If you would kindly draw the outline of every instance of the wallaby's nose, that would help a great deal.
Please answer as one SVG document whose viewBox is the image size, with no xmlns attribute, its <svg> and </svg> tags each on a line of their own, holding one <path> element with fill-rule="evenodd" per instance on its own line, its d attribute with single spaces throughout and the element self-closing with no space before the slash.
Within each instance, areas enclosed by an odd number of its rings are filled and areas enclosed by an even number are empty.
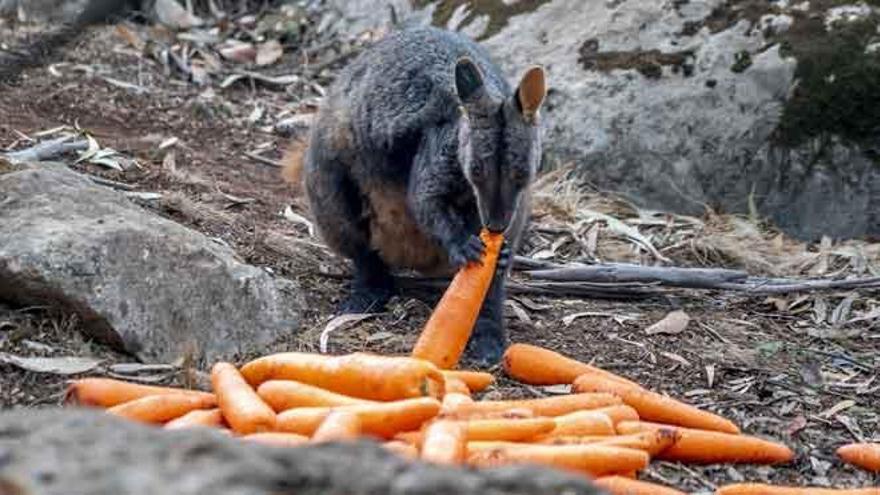
<svg viewBox="0 0 880 495">
<path fill-rule="evenodd" d="M 498 221 L 489 221 L 485 226 L 489 231 L 496 234 L 501 233 L 505 231 L 507 227 L 506 223 Z"/>
</svg>

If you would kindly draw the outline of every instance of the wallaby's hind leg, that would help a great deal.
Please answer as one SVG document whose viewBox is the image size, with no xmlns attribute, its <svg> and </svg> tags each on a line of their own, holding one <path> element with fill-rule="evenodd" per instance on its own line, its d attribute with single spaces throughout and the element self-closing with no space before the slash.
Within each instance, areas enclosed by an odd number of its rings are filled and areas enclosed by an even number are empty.
<svg viewBox="0 0 880 495">
<path fill-rule="evenodd" d="M 481 311 L 466 349 L 466 358 L 484 367 L 493 365 L 500 361 L 508 343 L 507 334 L 504 323 L 504 303 L 506 296 L 506 283 L 512 258 L 509 243 L 505 242 L 502 248 L 493 280 L 482 307 Z"/>
<path fill-rule="evenodd" d="M 348 296 L 340 303 L 338 310 L 342 313 L 362 313 L 382 311 L 394 292 L 393 278 L 387 266 L 370 246 L 369 224 L 362 212 L 363 204 L 361 193 L 344 168 L 334 163 L 325 163 L 317 167 L 311 165 L 307 170 L 305 182 L 314 218 L 325 242 L 336 252 L 352 260 L 355 272 Z"/>
</svg>

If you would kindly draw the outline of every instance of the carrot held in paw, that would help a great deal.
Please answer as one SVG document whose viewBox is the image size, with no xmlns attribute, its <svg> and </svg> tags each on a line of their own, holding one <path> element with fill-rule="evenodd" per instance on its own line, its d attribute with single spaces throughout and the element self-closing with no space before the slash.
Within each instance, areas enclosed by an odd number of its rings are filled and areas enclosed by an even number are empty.
<svg viewBox="0 0 880 495">
<path fill-rule="evenodd" d="M 224 427 L 224 420 L 221 412 L 219 408 L 200 410 L 194 410 L 168 422 L 164 426 L 165 429 L 178 429 L 198 427 L 220 428 Z"/>
<path fill-rule="evenodd" d="M 772 485 L 757 483 L 739 483 L 727 485 L 716 489 L 716 495 L 880 495 L 880 488 L 863 488 L 841 489 L 810 487 L 793 487 Z"/>
<path fill-rule="evenodd" d="M 339 411 L 331 411 L 321 423 L 310 440 L 314 443 L 333 441 L 352 440 L 358 438 L 361 432 L 361 423 L 359 417 L 355 414 L 351 412 L 341 410 Z"/>
<path fill-rule="evenodd" d="M 260 443 L 266 445 L 280 447 L 295 447 L 304 445 L 309 443 L 309 438 L 305 436 L 291 433 L 275 432 L 260 432 L 244 435 L 240 437 L 242 440 Z"/>
<path fill-rule="evenodd" d="M 414 357 L 430 361 L 442 369 L 450 369 L 457 364 L 466 346 L 495 273 L 495 268 L 503 241 L 503 235 L 491 233 L 484 229 L 479 235 L 486 247 L 481 263 L 470 263 L 458 271 L 429 318 L 412 352 Z"/>
<path fill-rule="evenodd" d="M 425 431 L 421 447 L 421 459 L 431 463 L 456 465 L 464 463 L 466 451 L 466 431 L 463 425 L 457 422 L 440 420 L 432 422 Z"/>
<path fill-rule="evenodd" d="M 534 385 L 547 385 L 570 384 L 581 375 L 587 373 L 597 374 L 635 386 L 639 385 L 627 379 L 601 369 L 564 356 L 548 349 L 526 344 L 512 344 L 506 351 L 503 358 L 503 365 L 506 373 L 511 377 L 521 382 Z"/>
<path fill-rule="evenodd" d="M 255 387 L 269 380 L 293 380 L 351 397 L 379 401 L 388 401 L 426 396 L 440 398 L 444 390 L 444 378 L 439 369 L 429 362 L 408 357 L 392 357 L 363 353 L 334 356 L 295 352 L 287 352 L 261 357 L 242 366 L 241 372 L 250 384 Z"/>
<path fill-rule="evenodd" d="M 501 444 L 494 442 L 468 442 L 468 464 L 479 467 L 491 467 L 510 464 L 530 463 L 547 465 L 593 476 L 599 476 L 629 472 L 643 469 L 648 465 L 649 457 L 647 453 L 638 450 L 602 445 L 565 445 L 561 446 L 532 444 Z"/>
<path fill-rule="evenodd" d="M 163 423 L 179 417 L 193 410 L 212 408 L 217 404 L 214 396 L 196 396 L 181 394 L 169 394 L 167 395 L 151 395 L 130 401 L 107 409 L 110 414 L 145 423 Z"/>
<path fill-rule="evenodd" d="M 605 490 L 611 495 L 685 495 L 684 492 L 656 484 L 632 479 L 622 476 L 609 476 L 599 478 L 593 482 L 595 485 Z"/>
<path fill-rule="evenodd" d="M 421 398 L 389 402 L 348 406 L 342 406 L 335 408 L 296 408 L 285 411 L 278 415 L 277 430 L 311 436 L 331 411 L 344 411 L 353 413 L 360 419 L 362 434 L 385 438 L 391 438 L 398 432 L 418 430 L 424 422 L 436 416 L 440 409 L 440 404 L 437 400 L 428 398 Z"/>
<path fill-rule="evenodd" d="M 490 373 L 462 370 L 443 370 L 442 372 L 446 379 L 455 378 L 463 382 L 468 388 L 472 392 L 476 393 L 484 390 L 494 383 L 494 376 Z"/>
<path fill-rule="evenodd" d="M 837 455 L 844 461 L 872 472 L 880 472 L 880 443 L 851 443 L 843 446 L 837 449 Z"/>
<path fill-rule="evenodd" d="M 495 412 L 516 409 L 528 409 L 540 416 L 557 416 L 580 410 L 594 409 L 623 403 L 620 397 L 606 393 L 585 393 L 533 399 L 517 400 L 481 401 L 468 404 L 461 404 L 448 412 L 456 413 Z"/>
<path fill-rule="evenodd" d="M 108 408 L 137 399 L 153 395 L 183 394 L 201 397 L 213 396 L 213 394 L 204 392 L 179 388 L 146 385 L 105 378 L 87 378 L 74 381 L 68 386 L 65 397 L 65 401 L 81 405 Z"/>
<path fill-rule="evenodd" d="M 739 428 L 729 420 L 676 400 L 639 387 L 635 387 L 596 374 L 588 373 L 577 378 L 574 383 L 573 390 L 577 392 L 608 393 L 617 395 L 628 405 L 635 409 L 641 419 L 699 429 L 718 431 L 735 434 L 740 432 Z"/>
<path fill-rule="evenodd" d="M 247 434 L 272 431 L 275 427 L 276 413 L 257 394 L 245 380 L 237 368 L 231 364 L 219 362 L 212 367 L 211 375 L 212 385 L 217 397 L 219 405 L 224 417 L 234 431 L 240 434 Z"/>
<path fill-rule="evenodd" d="M 774 464 L 789 462 L 794 458 L 794 453 L 785 445 L 746 435 L 731 434 L 714 431 L 677 427 L 679 438 L 674 444 L 657 455 L 658 459 L 698 464 L 735 463 Z M 625 422 L 620 423 L 616 429 L 623 435 L 662 429 L 669 429 L 671 425 L 663 425 L 646 422 Z"/>
<path fill-rule="evenodd" d="M 296 407 L 330 407 L 370 403 L 371 401 L 351 397 L 333 392 L 314 386 L 290 380 L 272 380 L 262 383 L 257 389 L 257 394 L 271 407 L 277 412 L 279 412 Z"/>
</svg>

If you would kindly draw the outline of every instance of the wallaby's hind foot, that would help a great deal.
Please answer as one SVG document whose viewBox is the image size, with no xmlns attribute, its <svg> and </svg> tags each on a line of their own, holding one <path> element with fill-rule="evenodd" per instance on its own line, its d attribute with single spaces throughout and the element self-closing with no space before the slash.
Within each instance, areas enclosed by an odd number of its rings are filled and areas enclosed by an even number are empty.
<svg viewBox="0 0 880 495">
<path fill-rule="evenodd" d="M 464 359 L 480 368 L 489 368 L 500 362 L 509 342 L 501 319 L 481 317 L 475 325 L 474 330 L 465 350 Z"/>
<path fill-rule="evenodd" d="M 343 314 L 358 314 L 382 312 L 391 298 L 395 293 L 394 279 L 384 262 L 374 252 L 370 253 L 355 261 L 355 274 L 348 296 L 342 300 L 338 307 L 338 313 Z"/>
</svg>

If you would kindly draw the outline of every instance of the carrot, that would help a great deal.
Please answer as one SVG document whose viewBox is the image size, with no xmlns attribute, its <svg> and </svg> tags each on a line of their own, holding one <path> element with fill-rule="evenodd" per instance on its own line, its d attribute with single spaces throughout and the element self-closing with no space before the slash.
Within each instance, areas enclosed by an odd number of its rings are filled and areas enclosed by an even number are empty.
<svg viewBox="0 0 880 495">
<path fill-rule="evenodd" d="M 423 435 L 423 431 L 408 431 L 406 432 L 400 432 L 394 435 L 393 440 L 400 441 L 418 447 L 421 445 Z"/>
<path fill-rule="evenodd" d="M 304 445 L 309 443 L 309 438 L 305 436 L 291 433 L 273 432 L 260 432 L 245 435 L 238 437 L 244 440 L 278 447 L 294 447 Z"/>
<path fill-rule="evenodd" d="M 524 408 L 517 408 L 513 409 L 492 411 L 492 410 L 485 411 L 475 410 L 454 410 L 447 412 L 444 404 L 444 410 L 438 415 L 438 419 L 467 420 L 476 420 L 481 419 L 485 420 L 494 419 L 523 419 L 536 417 L 532 410 Z"/>
<path fill-rule="evenodd" d="M 150 395 L 121 404 L 107 409 L 110 414 L 137 421 L 148 423 L 163 423 L 179 417 L 193 410 L 211 408 L 216 406 L 216 400 L 212 395 L 202 396 L 196 396 L 176 393 L 165 395 Z"/>
<path fill-rule="evenodd" d="M 676 429 L 659 429 L 655 431 L 649 431 L 626 435 L 609 436 L 605 435 L 549 437 L 541 440 L 540 443 L 551 445 L 570 445 L 599 444 L 643 450 L 653 457 L 675 443 L 680 435 Z"/>
<path fill-rule="evenodd" d="M 595 485 L 605 490 L 611 495 L 685 495 L 684 492 L 656 484 L 632 479 L 622 476 L 609 476 L 602 477 L 594 481 Z"/>
<path fill-rule="evenodd" d="M 541 439 L 558 436 L 606 435 L 615 435 L 615 430 L 614 425 L 608 415 L 589 410 L 584 411 L 579 411 L 559 416 L 554 418 L 555 428 L 547 434 Z"/>
<path fill-rule="evenodd" d="M 490 373 L 474 371 L 460 370 L 443 370 L 442 373 L 446 379 L 455 378 L 465 383 L 471 392 L 481 392 L 494 383 L 494 376 Z"/>
<path fill-rule="evenodd" d="M 451 393 L 447 393 L 443 396 L 442 403 L 441 414 L 442 414 L 448 411 L 452 411 L 463 404 L 470 404 L 475 401 L 467 394 L 453 392 Z"/>
<path fill-rule="evenodd" d="M 484 229 L 479 235 L 486 247 L 481 263 L 471 263 L 458 271 L 429 318 L 412 352 L 414 357 L 430 361 L 442 369 L 450 369 L 456 365 L 467 344 L 493 277 L 503 238 L 502 234 L 493 234 Z"/>
<path fill-rule="evenodd" d="M 421 459 L 432 463 L 456 465 L 464 463 L 466 451 L 466 430 L 463 425 L 456 421 L 433 421 L 425 431 L 421 447 Z"/>
<path fill-rule="evenodd" d="M 104 378 L 86 378 L 73 381 L 68 387 L 65 396 L 66 402 L 87 406 L 93 406 L 107 408 L 148 396 L 157 395 L 180 394 L 202 397 L 214 396 L 212 394 L 199 391 L 177 388 L 145 385 Z"/>
<path fill-rule="evenodd" d="M 350 440 L 355 439 L 360 436 L 361 426 L 360 418 L 351 412 L 339 410 L 330 412 L 322 422 L 310 440 L 314 443 L 333 441 Z"/>
<path fill-rule="evenodd" d="M 290 380 L 271 380 L 263 383 L 257 388 L 257 394 L 270 406 L 277 412 L 279 412 L 296 407 L 329 407 L 369 403 L 373 401 L 355 398 L 329 391 L 318 387 Z"/>
<path fill-rule="evenodd" d="M 556 425 L 553 418 L 537 417 L 536 418 L 514 419 L 480 419 L 461 422 L 465 426 L 467 441 L 498 441 L 521 442 L 528 441 L 553 430 Z"/>
<path fill-rule="evenodd" d="M 638 413 L 635 409 L 630 406 L 623 404 L 604 407 L 592 410 L 593 412 L 605 414 L 615 426 L 622 421 L 636 421 L 640 420 Z"/>
<path fill-rule="evenodd" d="M 594 393 L 603 392 L 618 395 L 628 405 L 634 408 L 640 417 L 645 420 L 678 425 L 692 428 L 718 431 L 735 434 L 740 432 L 739 428 L 729 420 L 676 400 L 639 387 L 632 386 L 591 373 L 587 373 L 577 378 L 574 383 L 574 391 L 583 393 L 590 392 Z"/>
<path fill-rule="evenodd" d="M 205 427 L 220 428 L 224 426 L 224 420 L 221 412 L 218 408 L 204 410 L 200 409 L 191 411 L 179 417 L 168 422 L 164 426 L 165 429 L 177 429 L 197 427 Z"/>
<path fill-rule="evenodd" d="M 239 434 L 247 434 L 270 431 L 274 429 L 276 420 L 276 413 L 260 397 L 245 380 L 236 367 L 229 363 L 219 362 L 212 367 L 211 374 L 212 385 L 217 397 L 219 405 L 224 417 L 234 431 Z"/>
<path fill-rule="evenodd" d="M 743 463 L 772 464 L 790 462 L 794 457 L 794 453 L 785 445 L 746 435 L 737 435 L 719 432 L 678 427 L 679 438 L 673 445 L 658 454 L 657 458 L 665 460 L 704 464 L 723 463 Z M 623 434 L 630 434 L 661 429 L 669 429 L 671 426 L 645 422 L 633 422 L 623 421 L 618 426 L 618 431 Z"/>
<path fill-rule="evenodd" d="M 496 442 L 468 442 L 468 464 L 479 467 L 491 467 L 509 464 L 531 463 L 547 465 L 595 476 L 623 473 L 643 469 L 648 465 L 649 457 L 647 453 L 638 450 L 602 445 L 569 445 L 557 446 L 533 444 L 500 444 Z"/>
<path fill-rule="evenodd" d="M 419 458 L 419 450 L 414 446 L 402 441 L 393 440 L 383 443 L 382 445 L 385 449 L 405 459 L 414 460 Z"/>
<path fill-rule="evenodd" d="M 437 400 L 429 398 L 419 398 L 390 402 L 337 407 L 332 410 L 351 412 L 361 420 L 362 434 L 390 438 L 399 432 L 416 430 L 426 421 L 436 416 L 440 409 L 440 404 Z M 331 408 L 322 408 L 296 408 L 279 413 L 276 427 L 280 431 L 296 433 L 309 436 L 313 434 L 320 424 L 330 412 Z"/>
<path fill-rule="evenodd" d="M 444 396 L 455 393 L 456 394 L 466 395 L 466 396 L 470 397 L 471 393 L 470 389 L 465 382 L 455 377 L 445 376 L 445 389 Z"/>
<path fill-rule="evenodd" d="M 833 489 L 810 487 L 792 487 L 780 486 L 756 483 L 739 483 L 727 485 L 716 489 L 716 495 L 880 495 L 880 488 L 871 488 Z"/>
<path fill-rule="evenodd" d="M 876 472 L 880 472 L 880 443 L 851 443 L 843 446 L 837 449 L 837 455 L 844 461 L 870 471 Z"/>
<path fill-rule="evenodd" d="M 526 344 L 512 344 L 506 351 L 503 358 L 503 365 L 506 373 L 513 378 L 521 382 L 536 385 L 547 385 L 570 384 L 581 375 L 587 373 L 599 374 L 607 378 L 638 386 L 635 382 L 598 368 L 564 356 L 548 349 Z"/>
<path fill-rule="evenodd" d="M 438 398 L 443 395 L 444 377 L 434 365 L 426 361 L 407 357 L 392 357 L 361 353 L 333 356 L 294 352 L 288 352 L 266 356 L 247 363 L 241 370 L 248 382 L 255 387 L 270 379 L 293 380 L 352 397 L 380 401 L 387 401 L 428 396 Z"/>
<path fill-rule="evenodd" d="M 540 416 L 557 416 L 580 410 L 594 409 L 607 406 L 620 404 L 622 402 L 620 398 L 614 395 L 605 393 L 587 393 L 549 397 L 536 399 L 516 400 L 483 401 L 460 405 L 449 411 L 453 413 L 495 412 L 516 409 L 528 409 Z"/>
</svg>

